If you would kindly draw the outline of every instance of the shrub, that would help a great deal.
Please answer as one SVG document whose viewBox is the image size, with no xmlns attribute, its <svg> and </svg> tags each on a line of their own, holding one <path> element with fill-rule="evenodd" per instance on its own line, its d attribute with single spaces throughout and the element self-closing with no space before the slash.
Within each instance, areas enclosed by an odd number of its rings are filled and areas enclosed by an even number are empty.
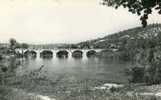
<svg viewBox="0 0 161 100">
<path fill-rule="evenodd" d="M 138 83 L 143 82 L 144 77 L 144 73 L 145 69 L 144 67 L 133 67 L 132 69 L 131 67 L 130 73 L 131 75 L 129 76 L 131 76 L 129 80 L 131 82 L 136 83 L 140 82 Z"/>
<path fill-rule="evenodd" d="M 0 57 L 0 61 L 4 59 L 3 58 L 1 54 Z"/>
</svg>

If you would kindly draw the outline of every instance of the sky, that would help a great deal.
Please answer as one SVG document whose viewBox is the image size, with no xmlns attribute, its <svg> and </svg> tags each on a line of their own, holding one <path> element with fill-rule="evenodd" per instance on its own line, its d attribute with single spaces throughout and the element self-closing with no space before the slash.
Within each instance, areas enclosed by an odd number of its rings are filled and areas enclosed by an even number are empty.
<svg viewBox="0 0 161 100">
<path fill-rule="evenodd" d="M 139 26 L 141 26 L 140 21 L 138 16 L 130 13 L 125 9 L 121 8 L 117 10 L 113 8 L 100 5 L 100 0 L 0 0 L 0 42 L 8 42 L 9 38 L 14 38 L 20 42 L 24 42 L 36 44 L 57 43 L 75 43 L 83 41 L 97 38 L 101 37 L 120 31 Z M 149 17 L 148 23 L 161 23 L 161 17 L 155 13 Z"/>
</svg>

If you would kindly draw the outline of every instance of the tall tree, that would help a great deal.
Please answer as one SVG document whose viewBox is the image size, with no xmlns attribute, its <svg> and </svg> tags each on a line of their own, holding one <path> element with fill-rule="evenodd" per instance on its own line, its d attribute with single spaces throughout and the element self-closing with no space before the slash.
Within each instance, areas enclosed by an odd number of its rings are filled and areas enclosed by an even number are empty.
<svg viewBox="0 0 161 100">
<path fill-rule="evenodd" d="M 16 48 L 17 44 L 17 43 L 16 39 L 12 38 L 9 40 L 10 49 L 13 50 Z"/>
<path fill-rule="evenodd" d="M 128 8 L 129 12 L 134 13 L 132 14 L 136 14 L 141 17 L 140 18 L 140 19 L 144 28 L 145 27 L 147 26 L 147 21 L 149 13 L 150 14 L 152 14 L 153 9 L 159 12 L 157 13 L 160 14 L 161 14 L 161 0 L 103 0 L 103 3 L 101 4 L 105 5 L 115 7 L 116 9 L 121 6 L 125 7 L 123 8 Z"/>
</svg>

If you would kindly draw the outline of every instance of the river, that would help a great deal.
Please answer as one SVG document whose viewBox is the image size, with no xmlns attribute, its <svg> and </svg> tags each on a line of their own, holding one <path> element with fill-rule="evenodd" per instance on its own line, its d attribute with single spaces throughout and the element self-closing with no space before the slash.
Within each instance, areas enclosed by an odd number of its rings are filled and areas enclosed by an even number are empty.
<svg viewBox="0 0 161 100">
<path fill-rule="evenodd" d="M 127 68 L 131 65 L 129 63 L 114 61 L 109 61 L 105 59 L 83 57 L 82 59 L 75 59 L 71 57 L 70 57 L 66 59 L 60 59 L 56 57 L 54 57 L 51 59 L 43 59 L 38 56 L 36 59 L 30 59 L 32 58 L 26 59 L 21 59 L 21 64 L 17 70 L 17 76 L 23 76 L 24 74 L 28 74 L 33 71 L 39 70 L 41 66 L 42 68 L 38 75 L 39 78 L 33 78 L 33 80 L 29 82 L 30 81 L 25 81 L 22 86 L 16 86 L 17 89 L 17 87 L 25 90 L 31 92 L 45 95 L 50 96 L 59 97 L 60 100 L 65 100 L 65 98 L 70 96 L 67 94 L 72 94 L 72 96 L 78 96 L 78 94 L 83 95 L 79 92 L 84 91 L 84 95 L 88 96 L 87 90 L 88 90 L 94 87 L 107 83 L 127 83 L 127 77 L 124 73 L 125 68 Z M 24 79 L 27 80 L 27 79 L 28 78 Z M 34 81 L 37 80 L 39 81 Z"/>
</svg>

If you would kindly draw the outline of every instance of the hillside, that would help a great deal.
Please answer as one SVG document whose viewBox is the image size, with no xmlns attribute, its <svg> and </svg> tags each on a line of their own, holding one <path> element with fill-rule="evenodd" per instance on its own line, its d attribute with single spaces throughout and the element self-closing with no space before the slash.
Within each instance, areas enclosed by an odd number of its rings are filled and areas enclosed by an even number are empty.
<svg viewBox="0 0 161 100">
<path fill-rule="evenodd" d="M 106 62 L 107 60 L 116 62 L 117 61 L 130 62 L 132 65 L 132 67 L 126 69 L 128 70 L 125 73 L 129 76 L 130 76 L 128 80 L 133 83 L 144 83 L 149 85 L 156 84 L 161 84 L 161 66 L 160 68 L 161 62 L 161 24 L 154 24 L 150 25 L 145 28 L 138 27 L 120 32 L 110 35 L 106 36 L 102 38 L 84 42 L 78 44 L 79 46 L 83 48 L 83 46 L 88 47 L 101 48 L 106 49 L 98 53 L 98 57 L 103 58 Z"/>
<path fill-rule="evenodd" d="M 161 33 L 161 24 L 152 24 L 146 27 L 147 28 L 138 27 L 130 29 L 123 31 L 113 34 L 105 36 L 105 37 L 93 40 L 82 42 L 76 45 L 80 45 L 78 46 L 82 48 L 84 47 L 88 47 L 101 48 L 119 48 L 123 46 L 125 46 L 125 44 L 130 44 L 134 46 L 138 45 L 139 44 L 141 44 L 141 42 L 146 42 L 143 40 L 152 40 L 152 39 L 156 40 L 154 39 L 160 35 L 157 34 Z M 157 40 L 156 42 L 158 42 Z M 137 41 L 137 44 L 136 43 Z"/>
</svg>

